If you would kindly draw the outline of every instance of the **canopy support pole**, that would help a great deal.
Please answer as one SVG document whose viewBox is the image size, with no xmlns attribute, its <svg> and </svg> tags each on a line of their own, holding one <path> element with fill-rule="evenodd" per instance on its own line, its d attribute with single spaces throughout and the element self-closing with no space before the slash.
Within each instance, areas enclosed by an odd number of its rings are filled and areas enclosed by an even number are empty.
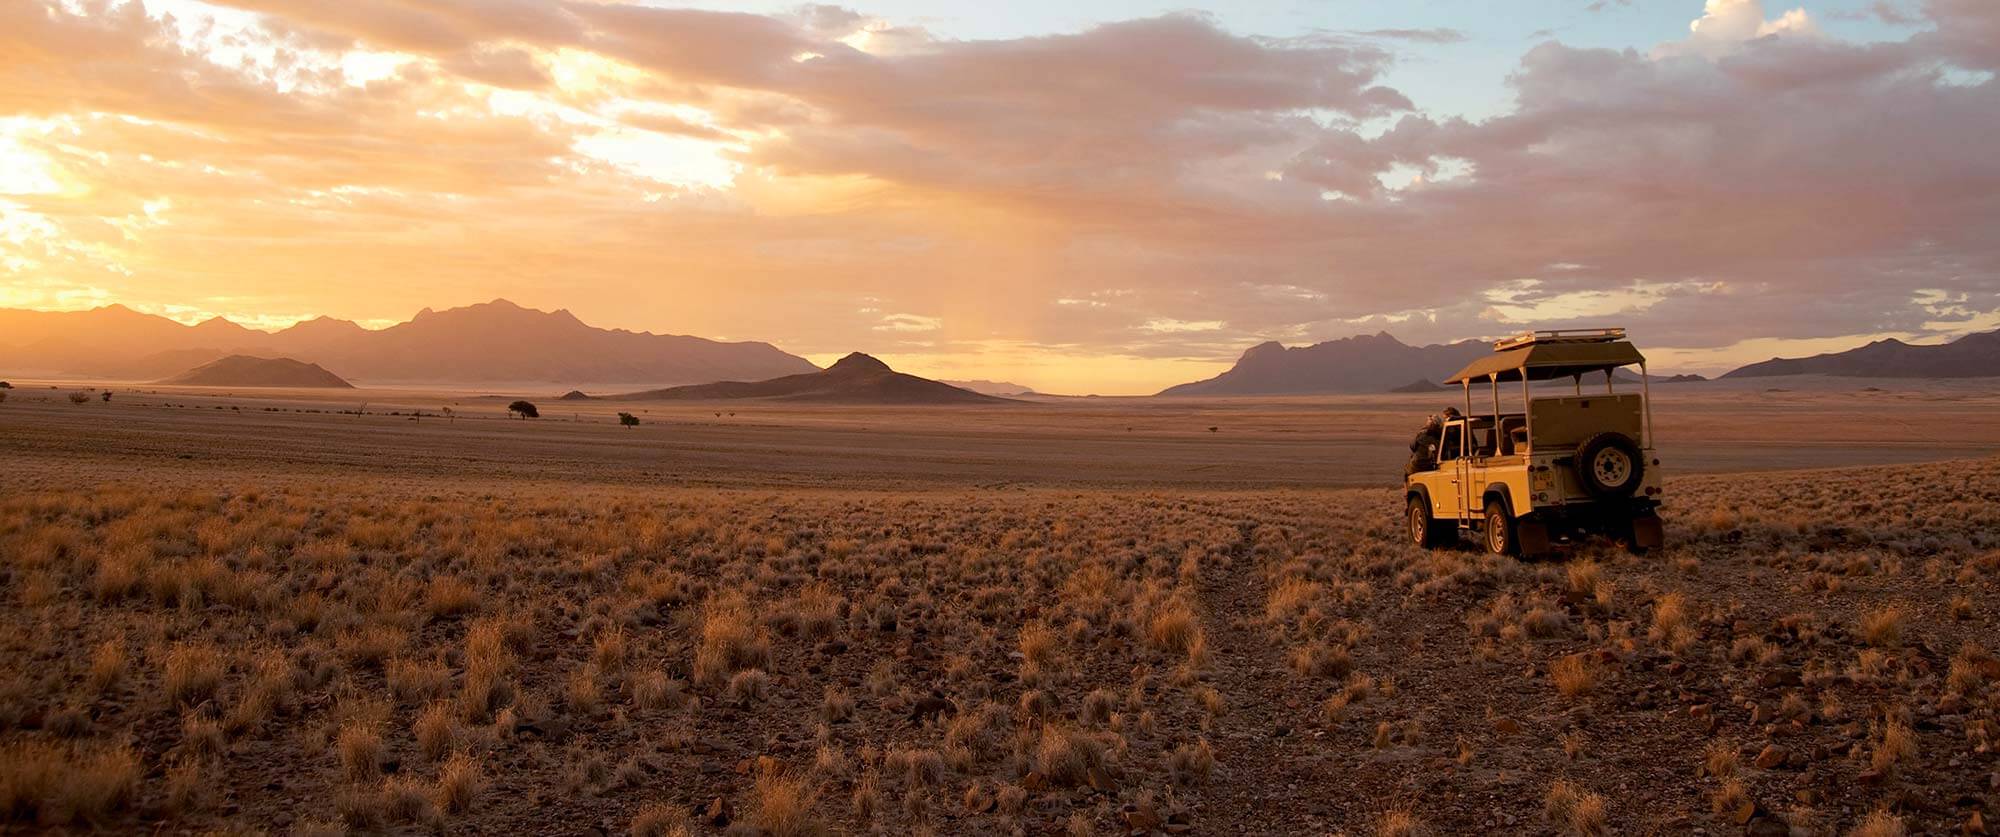
<svg viewBox="0 0 2000 837">
<path fill-rule="evenodd" d="M 1643 448 L 1649 450 L 1653 449 L 1653 436 L 1652 401 L 1650 397 L 1649 380 L 1646 364 L 1642 361 L 1639 365 L 1641 370 L 1642 384 L 1642 395 L 1645 403 L 1644 428 L 1645 438 Z"/>
<path fill-rule="evenodd" d="M 1523 390 L 1524 429 L 1531 451 L 1533 438 L 1532 425 L 1532 398 L 1530 384 L 1527 374 L 1523 374 L 1522 378 Z"/>
</svg>

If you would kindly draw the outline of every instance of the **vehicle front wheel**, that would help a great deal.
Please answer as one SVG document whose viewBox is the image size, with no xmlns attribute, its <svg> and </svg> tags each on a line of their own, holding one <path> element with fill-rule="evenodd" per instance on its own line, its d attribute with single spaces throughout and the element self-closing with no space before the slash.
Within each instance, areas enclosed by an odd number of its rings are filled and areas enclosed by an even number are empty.
<svg viewBox="0 0 2000 837">
<path fill-rule="evenodd" d="M 1517 552 L 1515 521 L 1504 501 L 1488 501 L 1484 516 L 1484 540 L 1488 552 L 1498 555 L 1511 555 Z"/>
<path fill-rule="evenodd" d="M 1409 497 L 1406 513 L 1406 525 L 1413 544 L 1420 549 L 1435 549 L 1445 545 L 1448 535 L 1452 534 L 1432 518 L 1427 502 L 1420 496 Z"/>
</svg>

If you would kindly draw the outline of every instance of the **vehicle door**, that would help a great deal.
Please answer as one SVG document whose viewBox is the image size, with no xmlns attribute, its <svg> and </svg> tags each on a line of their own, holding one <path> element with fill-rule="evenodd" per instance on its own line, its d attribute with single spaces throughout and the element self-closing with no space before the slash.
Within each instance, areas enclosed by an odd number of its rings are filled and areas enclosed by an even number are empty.
<svg viewBox="0 0 2000 837">
<path fill-rule="evenodd" d="M 1462 448 L 1464 427 L 1462 421 L 1451 421 L 1446 424 L 1440 440 L 1438 457 L 1439 461 L 1438 473 L 1449 481 L 1449 486 L 1438 486 L 1447 489 L 1433 493 L 1434 514 L 1440 518 L 1461 521 L 1467 520 L 1465 458 Z"/>
<path fill-rule="evenodd" d="M 1491 459 L 1497 452 L 1497 440 L 1493 421 L 1474 419 L 1467 422 L 1466 431 L 1467 435 L 1466 454 L 1461 472 L 1461 492 L 1463 496 L 1463 505 L 1468 519 L 1483 517 L 1484 512 L 1482 492 L 1487 480 Z"/>
</svg>

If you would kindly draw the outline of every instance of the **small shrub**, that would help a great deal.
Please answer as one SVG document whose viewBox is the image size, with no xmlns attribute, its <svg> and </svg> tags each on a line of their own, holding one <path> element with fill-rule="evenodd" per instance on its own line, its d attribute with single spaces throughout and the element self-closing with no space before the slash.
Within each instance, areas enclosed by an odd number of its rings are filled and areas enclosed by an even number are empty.
<svg viewBox="0 0 2000 837">
<path fill-rule="evenodd" d="M 1550 666 L 1550 677 L 1560 695 L 1566 698 L 1576 698 L 1589 693 L 1596 683 L 1596 673 L 1587 660 L 1585 654 L 1573 654 L 1558 658 Z"/>
<path fill-rule="evenodd" d="M 206 645 L 183 644 L 174 647 L 165 655 L 163 680 L 169 700 L 178 705 L 190 705 L 199 703 L 213 697 L 220 685 L 223 675 L 223 661 L 214 648 Z"/>
<path fill-rule="evenodd" d="M 1868 612 L 1862 616 L 1860 623 L 1860 633 L 1867 644 L 1876 647 L 1893 647 L 1901 644 L 1904 630 L 1905 616 L 1901 609 L 1894 607 L 1890 607 Z"/>
</svg>

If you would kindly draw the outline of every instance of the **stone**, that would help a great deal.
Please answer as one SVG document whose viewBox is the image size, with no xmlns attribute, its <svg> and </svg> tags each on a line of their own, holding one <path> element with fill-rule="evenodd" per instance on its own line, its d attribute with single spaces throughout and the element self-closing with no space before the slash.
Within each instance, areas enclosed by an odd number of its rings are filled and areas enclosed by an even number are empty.
<svg viewBox="0 0 2000 837">
<path fill-rule="evenodd" d="M 1786 761 L 1789 754 L 1784 747 L 1773 744 L 1763 748 L 1755 758 L 1753 763 L 1760 769 L 1772 769 L 1783 765 Z"/>
<path fill-rule="evenodd" d="M 718 796 L 713 798 L 705 810 L 703 817 L 704 821 L 715 828 L 723 828 L 728 826 L 733 819 L 733 806 L 726 797 Z"/>
</svg>

